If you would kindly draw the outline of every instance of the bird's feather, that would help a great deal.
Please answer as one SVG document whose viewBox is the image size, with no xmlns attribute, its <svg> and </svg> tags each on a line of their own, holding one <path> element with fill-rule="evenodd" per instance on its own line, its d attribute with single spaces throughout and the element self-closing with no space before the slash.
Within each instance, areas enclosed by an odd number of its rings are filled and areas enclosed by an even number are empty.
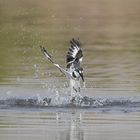
<svg viewBox="0 0 140 140">
<path fill-rule="evenodd" d="M 68 72 L 64 69 L 58 64 L 53 61 L 52 57 L 44 47 L 40 46 L 42 52 L 52 64 L 58 68 L 66 77 L 71 77 L 70 73 Z"/>
<path fill-rule="evenodd" d="M 81 44 L 79 40 L 80 39 L 76 40 L 73 38 L 70 42 L 70 47 L 67 53 L 66 61 L 67 63 L 67 67 L 68 69 L 71 65 L 76 63 L 76 64 L 80 65 L 81 60 L 82 62 L 83 55 L 81 47 Z"/>
</svg>

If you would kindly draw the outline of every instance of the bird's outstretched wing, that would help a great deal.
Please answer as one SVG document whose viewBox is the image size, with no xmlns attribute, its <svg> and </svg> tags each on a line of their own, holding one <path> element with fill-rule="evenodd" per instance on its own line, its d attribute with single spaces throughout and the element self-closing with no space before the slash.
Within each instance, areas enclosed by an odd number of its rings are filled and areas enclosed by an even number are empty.
<svg viewBox="0 0 140 140">
<path fill-rule="evenodd" d="M 48 60 L 54 64 L 54 62 L 51 55 L 50 55 L 44 47 L 40 46 L 40 48 L 42 52 L 48 59 Z"/>
<path fill-rule="evenodd" d="M 58 64 L 53 61 L 52 57 L 47 51 L 44 47 L 40 46 L 42 52 L 52 64 L 58 68 L 63 74 L 65 74 L 66 77 L 71 77 L 71 76 L 66 70 L 59 66 L 59 64 Z"/>
<path fill-rule="evenodd" d="M 76 41 L 74 38 L 70 41 L 70 47 L 67 53 L 66 60 L 67 64 L 67 68 L 69 68 L 71 65 L 76 63 L 77 64 L 80 66 L 80 62 L 82 61 L 83 55 L 81 47 L 81 44 L 78 38 Z"/>
</svg>

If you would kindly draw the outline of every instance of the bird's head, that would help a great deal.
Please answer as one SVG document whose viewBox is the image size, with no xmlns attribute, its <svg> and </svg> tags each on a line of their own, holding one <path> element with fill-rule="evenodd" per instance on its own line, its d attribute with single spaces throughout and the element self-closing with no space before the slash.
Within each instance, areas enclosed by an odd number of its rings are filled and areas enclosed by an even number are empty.
<svg viewBox="0 0 140 140">
<path fill-rule="evenodd" d="M 75 71 L 73 71 L 73 77 L 76 78 L 80 78 L 80 76 L 83 82 L 84 82 L 83 70 L 84 69 L 80 67 L 80 68 L 75 69 Z"/>
<path fill-rule="evenodd" d="M 80 68 L 78 71 L 79 74 L 83 82 L 84 82 L 83 69 L 84 68 Z"/>
</svg>

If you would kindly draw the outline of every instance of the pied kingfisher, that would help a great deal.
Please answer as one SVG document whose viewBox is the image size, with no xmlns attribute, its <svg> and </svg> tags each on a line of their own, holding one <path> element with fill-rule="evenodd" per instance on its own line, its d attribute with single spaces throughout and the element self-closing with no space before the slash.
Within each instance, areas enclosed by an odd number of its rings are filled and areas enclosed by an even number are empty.
<svg viewBox="0 0 140 140">
<path fill-rule="evenodd" d="M 61 66 L 54 62 L 53 58 L 52 57 L 47 51 L 44 47 L 40 46 L 41 50 L 43 53 L 51 63 L 59 69 L 64 75 L 70 79 L 70 85 L 71 91 L 71 95 L 75 95 L 75 93 L 80 93 L 80 79 L 84 82 L 83 72 L 83 68 L 80 66 L 80 62 L 82 62 L 83 56 L 82 50 L 81 48 L 81 44 L 78 38 L 76 41 L 74 38 L 71 40 L 70 41 L 70 46 L 66 56 L 66 64 L 67 62 L 66 70 L 61 67 Z"/>
</svg>

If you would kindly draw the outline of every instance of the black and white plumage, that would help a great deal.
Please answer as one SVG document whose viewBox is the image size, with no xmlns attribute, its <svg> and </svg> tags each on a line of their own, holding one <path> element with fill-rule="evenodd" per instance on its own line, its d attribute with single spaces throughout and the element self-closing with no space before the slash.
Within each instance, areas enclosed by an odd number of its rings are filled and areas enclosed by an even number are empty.
<svg viewBox="0 0 140 140">
<path fill-rule="evenodd" d="M 75 64 L 76 68 L 78 64 L 79 67 L 80 65 L 81 60 L 82 62 L 83 56 L 82 50 L 80 46 L 81 46 L 81 44 L 79 40 L 78 38 L 78 40 L 72 39 L 70 42 L 70 46 L 69 50 L 67 54 L 67 61 L 66 59 L 67 64 L 67 68 L 68 68 L 72 65 L 70 64 Z"/>
<path fill-rule="evenodd" d="M 83 69 L 80 64 L 82 61 L 83 55 L 81 47 L 81 44 L 79 40 L 80 39 L 76 40 L 73 38 L 70 42 L 70 46 L 68 51 L 67 54 L 66 59 L 67 67 L 66 65 L 66 70 L 61 67 L 56 63 L 53 61 L 52 57 L 47 51 L 44 47 L 40 47 L 43 53 L 53 65 L 55 65 L 63 74 L 70 79 L 70 83 L 71 93 L 74 94 L 80 92 L 80 80 L 81 78 L 84 83 L 83 70 Z"/>
</svg>

